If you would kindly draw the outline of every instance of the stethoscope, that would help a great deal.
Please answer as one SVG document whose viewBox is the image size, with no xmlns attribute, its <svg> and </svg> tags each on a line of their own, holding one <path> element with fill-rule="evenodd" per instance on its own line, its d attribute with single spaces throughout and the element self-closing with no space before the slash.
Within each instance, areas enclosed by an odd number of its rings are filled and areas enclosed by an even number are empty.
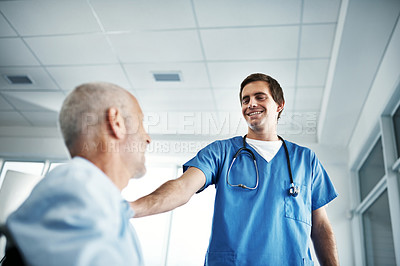
<svg viewBox="0 0 400 266">
<path fill-rule="evenodd" d="M 237 187 L 245 189 L 253 190 L 257 189 L 259 182 L 259 177 L 257 164 L 255 155 L 254 154 L 249 148 L 246 148 L 246 141 L 247 133 L 243 138 L 243 147 L 240 148 L 235 154 L 231 163 L 230 167 L 229 167 L 226 179 L 228 185 L 232 187 Z M 232 167 L 236 159 L 240 154 L 242 152 L 246 152 L 250 154 L 253 160 L 254 165 L 256 170 L 256 183 L 254 187 L 249 187 L 243 184 L 231 184 L 229 181 L 229 174 Z M 278 138 L 282 141 L 284 148 L 286 156 L 288 169 L 289 170 L 290 184 L 291 182 L 290 187 L 288 190 L 289 195 L 296 197 L 300 192 L 300 188 L 294 184 L 293 179 L 290 162 L 289 153 L 285 142 L 283 138 L 278 135 Z"/>
</svg>

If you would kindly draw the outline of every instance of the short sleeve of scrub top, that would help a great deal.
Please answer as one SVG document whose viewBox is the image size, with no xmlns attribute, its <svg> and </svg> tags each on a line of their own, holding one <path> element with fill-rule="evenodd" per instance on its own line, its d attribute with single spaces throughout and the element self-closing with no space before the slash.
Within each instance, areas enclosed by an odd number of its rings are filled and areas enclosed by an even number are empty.
<svg viewBox="0 0 400 266">
<path fill-rule="evenodd" d="M 183 173 L 190 167 L 195 167 L 201 170 L 204 174 L 206 178 L 205 184 L 197 193 L 201 192 L 205 189 L 210 185 L 216 183 L 216 178 L 218 174 L 220 168 L 221 160 L 221 156 L 222 149 L 220 141 L 215 141 L 199 151 L 196 156 L 183 165 Z"/>
<path fill-rule="evenodd" d="M 311 186 L 312 196 L 312 211 L 322 207 L 337 197 L 337 193 L 328 175 L 320 162 L 316 156 L 314 152 L 311 152 L 313 177 Z"/>
</svg>

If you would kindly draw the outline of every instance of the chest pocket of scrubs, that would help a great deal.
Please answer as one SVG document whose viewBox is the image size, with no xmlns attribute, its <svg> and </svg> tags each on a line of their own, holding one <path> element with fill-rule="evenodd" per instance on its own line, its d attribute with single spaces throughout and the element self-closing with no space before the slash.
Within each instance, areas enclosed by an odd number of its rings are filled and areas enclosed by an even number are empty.
<svg viewBox="0 0 400 266">
<path fill-rule="evenodd" d="M 300 187 L 300 192 L 297 197 L 290 196 L 286 189 L 287 194 L 285 196 L 285 217 L 293 219 L 307 224 L 311 226 L 311 191 L 305 185 L 294 184 Z M 287 187 L 289 188 L 289 184 Z"/>
</svg>

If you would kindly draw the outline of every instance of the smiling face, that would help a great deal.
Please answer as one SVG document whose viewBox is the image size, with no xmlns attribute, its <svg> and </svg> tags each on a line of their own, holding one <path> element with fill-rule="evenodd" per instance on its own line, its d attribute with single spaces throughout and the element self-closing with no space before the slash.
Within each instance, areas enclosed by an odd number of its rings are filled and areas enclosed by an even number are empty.
<svg viewBox="0 0 400 266">
<path fill-rule="evenodd" d="M 278 105 L 274 100 L 271 94 L 268 83 L 264 81 L 255 81 L 248 84 L 243 88 L 241 106 L 242 104 L 242 113 L 250 129 L 255 132 L 268 132 L 272 130 L 276 132 L 276 128 L 278 117 L 279 112 L 282 111 L 284 104 Z"/>
</svg>

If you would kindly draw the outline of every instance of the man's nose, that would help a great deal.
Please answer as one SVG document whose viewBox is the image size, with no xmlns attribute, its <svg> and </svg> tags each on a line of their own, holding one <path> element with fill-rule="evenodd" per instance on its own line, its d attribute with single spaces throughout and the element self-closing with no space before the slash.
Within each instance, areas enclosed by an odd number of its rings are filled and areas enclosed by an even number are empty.
<svg viewBox="0 0 400 266">
<path fill-rule="evenodd" d="M 150 144 L 151 143 L 151 139 L 149 135 L 146 133 L 145 134 L 145 140 L 147 144 Z"/>
<path fill-rule="evenodd" d="M 257 105 L 257 101 L 254 99 L 250 99 L 249 102 L 248 108 L 249 107 L 250 108 L 258 106 Z"/>
</svg>

